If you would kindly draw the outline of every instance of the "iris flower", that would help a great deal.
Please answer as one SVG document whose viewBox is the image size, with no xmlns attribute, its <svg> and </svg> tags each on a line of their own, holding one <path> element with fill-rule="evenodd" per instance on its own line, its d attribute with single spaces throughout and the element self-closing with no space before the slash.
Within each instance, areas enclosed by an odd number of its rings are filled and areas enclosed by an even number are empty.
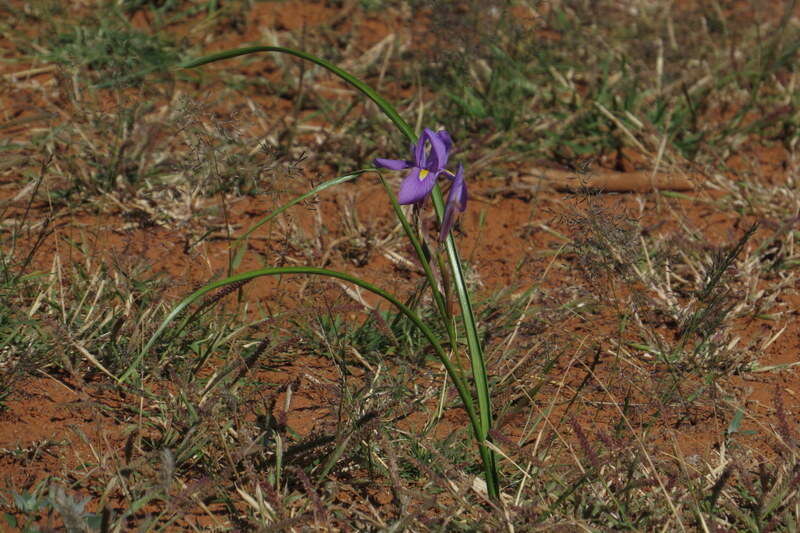
<svg viewBox="0 0 800 533">
<path fill-rule="evenodd" d="M 402 183 L 398 196 L 398 203 L 403 204 L 413 204 L 420 203 L 433 189 L 440 174 L 445 171 L 452 143 L 450 136 L 445 129 L 435 132 L 427 128 L 423 132 L 418 141 L 412 148 L 414 161 L 377 158 L 374 162 L 377 167 L 386 168 L 392 170 L 411 169 Z M 429 143 L 431 148 L 426 148 Z"/>
<path fill-rule="evenodd" d="M 453 181 L 449 191 L 444 214 L 441 225 L 440 233 L 439 237 L 440 241 L 444 241 L 448 234 L 455 220 L 456 209 L 460 212 L 465 211 L 468 197 L 464 177 L 464 172 L 463 165 L 459 164 L 456 174 L 451 177 L 449 171 L 447 174 Z"/>
<path fill-rule="evenodd" d="M 415 146 L 411 147 L 414 157 L 414 161 L 377 158 L 374 162 L 377 167 L 393 170 L 411 169 L 402 183 L 398 196 L 398 204 L 417 204 L 422 202 L 433 189 L 439 176 L 443 174 L 452 180 L 446 204 L 439 237 L 442 242 L 447 236 L 456 218 L 456 211 L 462 212 L 466 209 L 467 193 L 463 167 L 460 163 L 455 174 L 445 169 L 452 146 L 451 137 L 445 129 L 435 132 L 426 127 Z"/>
</svg>

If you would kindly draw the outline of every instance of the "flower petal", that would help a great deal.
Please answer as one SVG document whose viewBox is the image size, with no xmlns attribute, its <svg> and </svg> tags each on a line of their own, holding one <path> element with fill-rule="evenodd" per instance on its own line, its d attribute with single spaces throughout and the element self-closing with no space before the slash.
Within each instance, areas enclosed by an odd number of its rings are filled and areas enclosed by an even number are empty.
<svg viewBox="0 0 800 533">
<path fill-rule="evenodd" d="M 458 207 L 459 211 L 463 212 L 466 208 L 467 198 L 467 190 L 464 175 L 463 165 L 459 164 L 457 171 L 453 179 L 453 183 L 448 194 L 448 203 L 455 203 Z"/>
<path fill-rule="evenodd" d="M 427 161 L 425 167 L 432 171 L 442 171 L 447 164 L 448 158 L 448 150 L 444 141 L 438 134 L 427 128 L 426 127 L 421 137 L 427 139 L 431 144 L 431 150 Z"/>
<path fill-rule="evenodd" d="M 444 241 L 451 229 L 455 221 L 456 211 L 463 212 L 466 208 L 467 200 L 468 196 L 464 176 L 463 166 L 459 164 L 458 170 L 453 178 L 453 182 L 449 191 L 439 236 L 440 241 Z"/>
<path fill-rule="evenodd" d="M 459 186 L 454 193 L 455 194 L 454 201 L 458 207 L 460 212 L 464 212 L 466 209 L 468 197 L 467 189 L 466 185 L 462 179 Z"/>
<path fill-rule="evenodd" d="M 455 210 L 451 204 L 447 204 L 444 215 L 442 219 L 441 227 L 439 235 L 439 241 L 442 242 L 446 239 L 451 229 L 454 222 Z"/>
<path fill-rule="evenodd" d="M 381 168 L 386 168 L 392 170 L 400 170 L 412 167 L 414 163 L 407 161 L 381 158 L 377 158 L 373 161 L 375 166 Z"/>
<path fill-rule="evenodd" d="M 398 203 L 403 205 L 421 202 L 431 191 L 435 184 L 438 173 L 428 172 L 424 179 L 420 179 L 420 172 L 425 170 L 417 167 L 414 167 L 404 180 L 398 194 Z"/>
<path fill-rule="evenodd" d="M 425 168 L 426 164 L 425 146 L 426 142 L 426 138 L 424 134 L 420 136 L 416 145 L 412 146 L 412 150 L 416 166 L 421 168 Z"/>
<path fill-rule="evenodd" d="M 436 134 L 444 144 L 446 149 L 448 153 L 452 150 L 453 144 L 452 139 L 448 132 L 444 129 L 436 132 Z"/>
</svg>

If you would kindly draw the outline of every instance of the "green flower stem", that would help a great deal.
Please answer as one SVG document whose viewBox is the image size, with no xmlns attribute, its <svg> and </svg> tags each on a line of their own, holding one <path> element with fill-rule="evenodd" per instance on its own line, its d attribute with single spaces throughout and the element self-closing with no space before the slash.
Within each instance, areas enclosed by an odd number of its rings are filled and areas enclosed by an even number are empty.
<svg viewBox="0 0 800 533">
<path fill-rule="evenodd" d="M 455 350 L 457 338 L 452 318 L 449 313 L 447 307 L 444 297 L 437 287 L 436 279 L 431 268 L 429 260 L 416 233 L 412 228 L 401 208 L 394 193 L 379 172 L 380 180 L 389 198 L 393 208 L 422 265 L 440 315 L 445 323 L 448 333 L 451 349 Z"/>
<path fill-rule="evenodd" d="M 488 440 L 492 422 L 492 415 L 489 386 L 482 346 L 479 339 L 470 297 L 466 284 L 458 251 L 451 233 L 447 237 L 445 242 L 461 310 L 461 316 L 464 323 L 472 370 L 477 392 L 481 425 L 481 442 Z M 487 469 L 487 485 L 489 493 L 499 495 L 499 481 L 496 468 L 494 452 L 490 449 L 482 450 L 482 456 Z M 441 193 L 437 185 L 434 189 L 432 196 L 437 216 L 441 221 L 445 208 Z"/>
</svg>

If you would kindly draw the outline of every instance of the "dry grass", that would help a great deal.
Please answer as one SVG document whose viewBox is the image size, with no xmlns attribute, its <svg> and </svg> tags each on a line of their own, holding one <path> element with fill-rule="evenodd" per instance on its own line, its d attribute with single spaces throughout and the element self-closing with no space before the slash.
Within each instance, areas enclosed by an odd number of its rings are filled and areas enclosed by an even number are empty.
<svg viewBox="0 0 800 533">
<path fill-rule="evenodd" d="M 266 293 L 245 285 L 206 299 L 183 330 L 167 336 L 149 353 L 133 386 L 115 382 L 179 296 L 229 268 L 232 242 L 247 222 L 238 207 L 249 198 L 263 211 L 336 171 L 368 165 L 371 157 L 401 149 L 382 119 L 321 72 L 283 60 L 259 58 L 267 73 L 209 71 L 202 75 L 170 72 L 165 66 L 206 46 L 195 36 L 245 31 L 254 3 L 128 2 L 90 9 L 22 2 L 0 2 L 1 30 L 20 67 L 0 83 L 3 101 L 27 94 L 35 103 L 17 116 L 0 115 L 3 197 L 0 207 L 0 408 L 8 412 L 26 398 L 25 384 L 44 376 L 75 392 L 92 419 L 106 421 L 105 435 L 77 422 L 68 439 L 81 449 L 74 461 L 63 443 L 46 441 L 0 451 L 1 468 L 42 474 L 0 486 L 0 507 L 11 528 L 119 531 L 134 529 L 433 531 L 641 530 L 646 531 L 795 531 L 798 523 L 798 437 L 793 392 L 776 384 L 764 403 L 746 403 L 743 384 L 793 375 L 791 363 L 768 363 L 796 328 L 798 238 L 796 61 L 800 30 L 792 17 L 736 11 L 734 4 L 683 10 L 667 2 L 450 3 L 352 2 L 338 6 L 360 21 L 379 10 L 398 25 L 376 44 L 366 46 L 345 19 L 310 28 L 270 29 L 264 38 L 326 54 L 397 98 L 401 113 L 424 124 L 445 124 L 459 135 L 460 157 L 475 174 L 513 179 L 515 165 L 545 159 L 591 173 L 591 161 L 615 169 L 669 167 L 706 176 L 705 192 L 689 195 L 545 197 L 531 192 L 532 222 L 507 231 L 529 237 L 543 266 L 537 276 L 495 293 L 481 290 L 480 249 L 469 260 L 498 422 L 492 434 L 504 482 L 500 502 L 487 499 L 454 394 L 410 323 L 336 284 L 281 280 Z M 383 273 L 389 263 L 394 282 L 427 319 L 433 315 L 430 302 L 419 297 L 418 270 L 394 225 L 364 209 L 361 188 L 301 208 L 271 225 L 246 251 L 253 264 L 339 264 Z M 134 235 L 150 230 L 148 241 L 169 238 L 185 243 L 193 278 L 154 274 L 147 254 L 137 255 Z M 102 254 L 66 225 L 86 216 L 108 217 L 128 254 Z M 137 11 L 151 17 L 148 32 L 135 29 L 129 21 Z M 421 36 L 410 22 L 420 15 L 431 21 Z M 784 169 L 762 160 L 780 152 Z"/>
</svg>

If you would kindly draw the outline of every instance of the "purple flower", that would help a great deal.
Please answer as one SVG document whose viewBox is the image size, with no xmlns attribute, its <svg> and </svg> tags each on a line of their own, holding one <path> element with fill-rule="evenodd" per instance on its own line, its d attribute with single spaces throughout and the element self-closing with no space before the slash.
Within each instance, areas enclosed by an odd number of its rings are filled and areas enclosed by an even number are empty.
<svg viewBox="0 0 800 533">
<path fill-rule="evenodd" d="M 448 175 L 453 181 L 449 191 L 441 226 L 439 238 L 441 242 L 445 240 L 455 220 L 456 209 L 459 213 L 465 211 L 468 197 L 464 177 L 464 172 L 463 165 L 459 164 L 456 174 L 453 176 Z"/>
<path fill-rule="evenodd" d="M 421 202 L 431 191 L 435 185 L 438 177 L 445 169 L 452 146 L 452 140 L 446 130 L 434 132 L 426 127 L 413 149 L 414 161 L 377 158 L 374 162 L 377 167 L 386 168 L 393 170 L 411 169 L 401 185 L 397 201 L 401 204 L 412 204 Z M 428 150 L 426 144 L 431 144 Z"/>
</svg>

